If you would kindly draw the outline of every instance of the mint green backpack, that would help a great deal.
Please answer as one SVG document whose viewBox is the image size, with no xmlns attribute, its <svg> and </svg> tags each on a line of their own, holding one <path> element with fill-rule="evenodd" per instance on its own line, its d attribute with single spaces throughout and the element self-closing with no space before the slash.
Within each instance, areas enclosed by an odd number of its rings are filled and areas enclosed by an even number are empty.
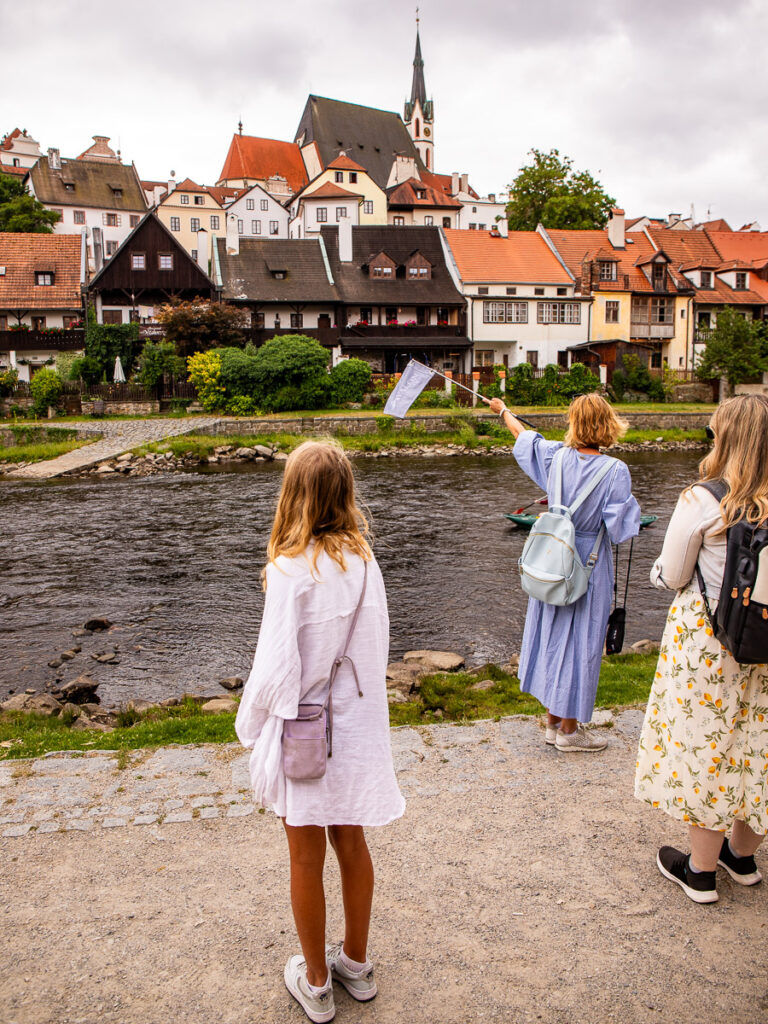
<svg viewBox="0 0 768 1024">
<path fill-rule="evenodd" d="M 578 554 L 572 516 L 610 471 L 616 467 L 617 459 L 606 457 L 604 464 L 579 493 L 569 507 L 562 505 L 562 467 L 565 451 L 564 446 L 555 453 L 549 475 L 554 475 L 554 501 L 533 525 L 518 562 L 522 588 L 530 596 L 545 603 L 560 606 L 572 604 L 585 594 L 591 574 L 597 560 L 606 527 L 602 523 L 594 545 L 585 567 Z"/>
</svg>

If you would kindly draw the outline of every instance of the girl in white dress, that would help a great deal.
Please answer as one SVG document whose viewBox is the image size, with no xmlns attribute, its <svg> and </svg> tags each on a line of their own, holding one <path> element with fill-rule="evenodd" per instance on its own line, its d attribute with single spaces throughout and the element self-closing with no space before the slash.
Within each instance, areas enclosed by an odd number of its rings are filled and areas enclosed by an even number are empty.
<svg viewBox="0 0 768 1024">
<path fill-rule="evenodd" d="M 264 572 L 266 599 L 253 666 L 238 711 L 235 730 L 244 746 L 251 748 L 250 771 L 255 800 L 283 818 L 290 855 L 292 908 L 303 955 L 290 957 L 285 969 L 285 985 L 313 1022 L 330 1021 L 335 1014 L 332 980 L 340 982 L 354 998 L 363 1001 L 373 998 L 377 991 L 367 947 L 373 888 L 373 867 L 362 827 L 384 825 L 403 815 L 405 805 L 396 781 L 391 754 L 386 683 L 390 624 L 382 576 L 366 539 L 368 525 L 356 502 L 352 467 L 340 447 L 332 443 L 305 442 L 287 460 Z M 333 746 L 324 777 L 305 781 L 286 778 L 282 762 L 283 721 L 297 717 L 299 703 L 322 704 L 327 696 L 329 675 L 335 659 L 342 653 L 363 588 L 366 563 L 367 577 L 364 597 L 347 652 L 359 675 L 359 689 L 348 661 L 339 670 L 333 686 Z M 323 868 L 326 850 L 326 831 L 339 863 L 345 915 L 344 941 L 326 948 Z"/>
</svg>

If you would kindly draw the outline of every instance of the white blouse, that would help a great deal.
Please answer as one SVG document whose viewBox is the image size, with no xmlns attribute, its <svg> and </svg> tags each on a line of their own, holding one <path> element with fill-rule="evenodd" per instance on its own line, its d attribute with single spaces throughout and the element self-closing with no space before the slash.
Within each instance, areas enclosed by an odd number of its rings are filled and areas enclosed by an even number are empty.
<svg viewBox="0 0 768 1024">
<path fill-rule="evenodd" d="M 295 826 L 343 824 L 383 825 L 402 815 L 405 803 L 397 785 L 391 755 L 386 678 L 389 644 L 389 623 L 383 578 L 375 560 L 369 561 L 366 594 L 348 652 L 356 667 L 364 697 L 359 697 L 351 668 L 346 663 L 339 669 L 333 689 L 333 753 L 323 779 L 301 781 L 286 779 L 282 767 L 282 721 L 297 717 L 299 702 L 323 703 L 333 660 L 342 652 L 362 588 L 364 571 L 361 557 L 346 552 L 347 572 L 322 552 L 312 575 L 312 546 L 303 555 L 290 559 L 283 556 L 267 566 L 266 600 L 253 667 L 244 689 L 235 724 L 240 742 L 251 749 L 250 772 L 255 799 Z"/>
<path fill-rule="evenodd" d="M 695 486 L 681 494 L 668 526 L 661 553 L 651 570 L 651 582 L 660 589 L 679 590 L 693 581 L 698 590 L 698 584 L 695 578 L 695 567 L 698 560 L 711 605 L 715 605 L 719 597 L 725 567 L 726 551 L 726 532 L 715 534 L 723 524 L 718 499 L 704 487 Z"/>
</svg>

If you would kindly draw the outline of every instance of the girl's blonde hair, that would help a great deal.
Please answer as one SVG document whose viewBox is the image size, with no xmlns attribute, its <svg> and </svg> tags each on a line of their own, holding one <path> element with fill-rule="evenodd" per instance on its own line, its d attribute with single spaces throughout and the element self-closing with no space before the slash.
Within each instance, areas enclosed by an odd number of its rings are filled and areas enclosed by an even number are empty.
<svg viewBox="0 0 768 1024">
<path fill-rule="evenodd" d="M 744 518 L 751 523 L 761 523 L 768 519 L 768 397 L 761 395 L 744 395 L 726 399 L 714 412 L 710 424 L 715 436 L 713 448 L 700 463 L 700 479 L 708 481 L 722 479 L 730 489 L 720 503 L 723 520 L 722 532 Z"/>
<path fill-rule="evenodd" d="M 571 402 L 568 413 L 569 427 L 564 439 L 565 445 L 570 447 L 603 448 L 609 447 L 625 434 L 628 428 L 628 423 L 617 416 L 610 404 L 598 394 L 588 394 L 575 397 Z"/>
<path fill-rule="evenodd" d="M 314 541 L 312 568 L 314 574 L 320 553 L 325 552 L 346 572 L 345 549 L 368 560 L 373 556 L 368 541 L 369 527 L 366 517 L 356 503 L 354 478 L 351 465 L 340 445 L 332 441 L 308 441 L 301 444 L 288 457 L 267 552 L 269 561 L 274 563 L 279 556 L 294 557 L 303 552 Z"/>
</svg>

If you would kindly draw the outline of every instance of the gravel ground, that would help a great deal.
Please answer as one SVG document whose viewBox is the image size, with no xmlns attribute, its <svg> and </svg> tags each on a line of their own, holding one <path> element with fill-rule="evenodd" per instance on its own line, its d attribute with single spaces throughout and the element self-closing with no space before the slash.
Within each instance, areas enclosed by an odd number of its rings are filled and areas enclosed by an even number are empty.
<svg viewBox="0 0 768 1024">
<path fill-rule="evenodd" d="M 653 859 L 661 842 L 685 843 L 683 827 L 631 798 L 640 711 L 619 715 L 604 754 L 566 756 L 544 745 L 541 726 L 530 719 L 392 731 L 399 780 L 409 802 L 405 818 L 368 834 L 378 875 L 370 952 L 377 965 L 379 996 L 371 1005 L 357 1004 L 337 987 L 337 1020 L 372 1024 L 457 1024 L 472 1021 L 561 1024 L 700 1024 L 768 1021 L 768 888 L 741 889 L 720 872 L 720 903 L 699 908 L 659 875 Z M 235 745 L 137 753 L 127 766 L 104 754 L 0 764 L 0 840 L 3 955 L 0 959 L 0 1020 L 5 1024 L 154 1024 L 159 1022 L 301 1024 L 305 1017 L 284 990 L 281 968 L 297 947 L 289 908 L 287 859 L 280 823 L 271 815 L 256 814 L 244 789 L 245 758 Z M 328 862 L 329 939 L 341 936 L 340 887 Z M 768 859 L 762 850 L 757 861 L 768 874 Z"/>
</svg>

